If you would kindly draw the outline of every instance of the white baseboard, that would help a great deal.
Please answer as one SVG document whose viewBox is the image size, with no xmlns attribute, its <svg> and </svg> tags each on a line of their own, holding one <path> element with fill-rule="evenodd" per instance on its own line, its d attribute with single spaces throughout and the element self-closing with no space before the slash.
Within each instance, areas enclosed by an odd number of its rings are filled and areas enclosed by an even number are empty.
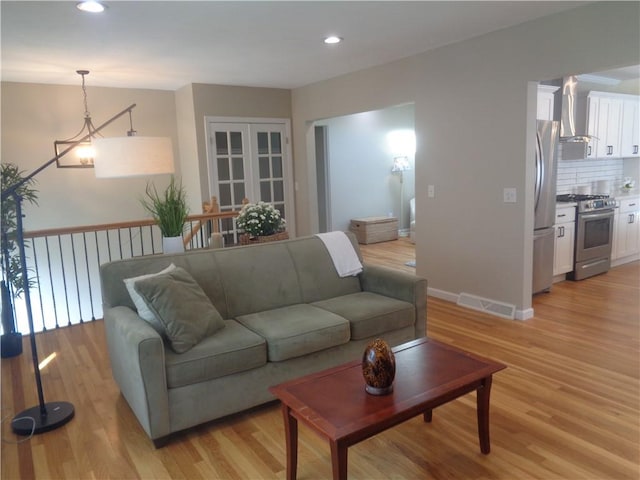
<svg viewBox="0 0 640 480">
<path fill-rule="evenodd" d="M 454 293 L 429 287 L 427 289 L 427 294 L 434 297 L 453 303 L 457 304 L 459 295 Z M 517 320 L 521 321 L 530 319 L 534 316 L 534 312 L 533 308 L 528 308 L 523 310 L 521 309 L 515 309 L 514 320 Z M 502 318 L 506 318 L 490 311 L 486 311 L 485 313 Z M 463 306 L 463 308 L 469 308 L 464 306 Z"/>
<path fill-rule="evenodd" d="M 613 259 L 610 266 L 614 267 L 628 263 L 635 261 L 640 260 L 640 254 L 635 254 L 626 257 L 618 258 L 614 260 Z"/>
</svg>

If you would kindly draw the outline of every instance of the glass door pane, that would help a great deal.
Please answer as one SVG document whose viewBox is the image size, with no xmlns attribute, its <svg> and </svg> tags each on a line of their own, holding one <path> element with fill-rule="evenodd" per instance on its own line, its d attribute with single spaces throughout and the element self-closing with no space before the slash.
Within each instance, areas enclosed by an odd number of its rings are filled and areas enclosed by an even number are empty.
<svg viewBox="0 0 640 480">
<path fill-rule="evenodd" d="M 253 181 L 257 185 L 256 192 L 260 195 L 256 200 L 272 203 L 286 220 L 286 211 L 284 186 L 283 149 L 284 130 L 282 126 L 275 124 L 273 125 L 252 125 L 252 144 L 257 153 L 256 168 L 257 177 Z"/>
</svg>

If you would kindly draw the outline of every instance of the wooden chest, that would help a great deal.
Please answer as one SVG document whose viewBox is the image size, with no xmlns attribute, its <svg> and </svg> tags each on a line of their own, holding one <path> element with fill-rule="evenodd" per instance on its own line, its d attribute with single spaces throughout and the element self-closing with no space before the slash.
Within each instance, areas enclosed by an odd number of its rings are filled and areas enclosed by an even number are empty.
<svg viewBox="0 0 640 480">
<path fill-rule="evenodd" d="M 398 223 L 396 217 L 365 217 L 367 218 L 351 219 L 350 229 L 356 236 L 359 243 L 366 244 L 395 240 L 398 238 Z"/>
</svg>

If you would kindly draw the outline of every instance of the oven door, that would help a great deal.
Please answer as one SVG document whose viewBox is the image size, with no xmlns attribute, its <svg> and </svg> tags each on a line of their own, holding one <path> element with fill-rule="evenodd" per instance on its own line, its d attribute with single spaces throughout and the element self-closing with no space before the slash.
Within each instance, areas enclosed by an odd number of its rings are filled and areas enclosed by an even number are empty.
<svg viewBox="0 0 640 480">
<path fill-rule="evenodd" d="M 578 215 L 577 223 L 575 259 L 577 263 L 595 259 L 605 258 L 609 258 L 611 254 L 614 216 L 614 210 L 605 210 L 596 212 L 586 213 L 582 213 Z"/>
</svg>

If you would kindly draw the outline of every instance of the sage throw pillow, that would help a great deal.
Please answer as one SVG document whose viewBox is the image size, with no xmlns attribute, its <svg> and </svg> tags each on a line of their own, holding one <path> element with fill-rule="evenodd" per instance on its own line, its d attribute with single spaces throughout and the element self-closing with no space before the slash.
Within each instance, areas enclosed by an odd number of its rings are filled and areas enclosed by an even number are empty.
<svg viewBox="0 0 640 480">
<path fill-rule="evenodd" d="M 177 266 L 173 271 L 136 281 L 134 287 L 164 328 L 165 336 L 169 341 L 171 348 L 177 353 L 185 352 L 197 344 L 204 338 L 213 334 L 225 326 L 224 320 L 198 284 L 188 272 Z"/>
<path fill-rule="evenodd" d="M 156 273 L 143 275 L 136 277 L 125 279 L 124 280 L 125 285 L 136 308 L 138 315 L 150 324 L 160 335 L 164 335 L 164 328 L 161 322 L 156 317 L 154 313 L 148 308 L 146 303 L 134 288 L 135 283 L 138 281 L 167 273 L 175 269 L 176 267 L 173 263 L 161 271 Z"/>
</svg>

